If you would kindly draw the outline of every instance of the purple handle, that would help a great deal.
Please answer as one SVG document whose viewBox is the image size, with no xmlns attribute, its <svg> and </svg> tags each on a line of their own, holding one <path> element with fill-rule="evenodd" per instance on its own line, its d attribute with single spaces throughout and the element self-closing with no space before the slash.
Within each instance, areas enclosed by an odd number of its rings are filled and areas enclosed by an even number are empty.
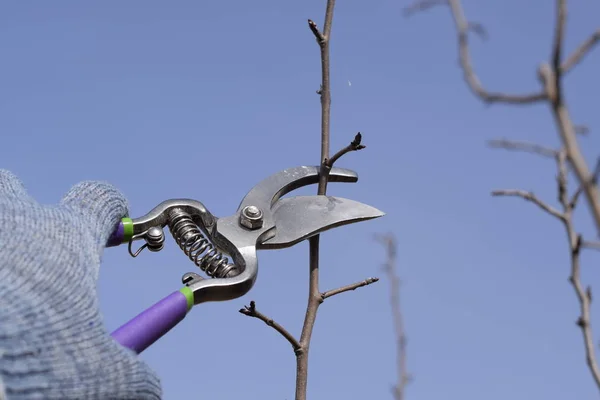
<svg viewBox="0 0 600 400">
<path fill-rule="evenodd" d="M 112 234 L 111 235 L 108 239 L 106 245 L 106 247 L 113 247 L 122 244 L 125 236 L 125 228 L 123 222 L 120 222 L 116 227 Z"/>
<path fill-rule="evenodd" d="M 159 339 L 180 322 L 182 321 L 191 307 L 188 303 L 186 296 L 180 291 L 176 291 L 155 304 L 116 330 L 111 335 L 117 342 L 139 354 Z"/>
</svg>

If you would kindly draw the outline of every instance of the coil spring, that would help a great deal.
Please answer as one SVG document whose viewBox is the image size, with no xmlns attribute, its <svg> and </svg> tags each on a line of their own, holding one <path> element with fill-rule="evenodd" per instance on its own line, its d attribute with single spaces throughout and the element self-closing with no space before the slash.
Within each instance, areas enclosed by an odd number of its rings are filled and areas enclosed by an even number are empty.
<svg viewBox="0 0 600 400">
<path fill-rule="evenodd" d="M 190 260 L 209 276 L 215 278 L 221 278 L 229 276 L 233 276 L 237 274 L 237 268 L 206 238 L 188 213 L 180 209 L 174 209 L 170 211 L 168 224 L 171 234 L 178 245 Z"/>
</svg>

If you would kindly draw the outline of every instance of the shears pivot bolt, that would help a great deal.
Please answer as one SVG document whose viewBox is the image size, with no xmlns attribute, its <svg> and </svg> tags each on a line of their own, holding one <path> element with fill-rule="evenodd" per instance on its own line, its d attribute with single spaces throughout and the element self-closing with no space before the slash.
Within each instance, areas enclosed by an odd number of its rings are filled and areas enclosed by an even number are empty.
<svg viewBox="0 0 600 400">
<path fill-rule="evenodd" d="M 263 214 L 261 210 L 257 207 L 253 205 L 248 206 L 244 207 L 240 215 L 240 224 L 245 227 L 249 229 L 260 229 L 263 225 Z"/>
</svg>

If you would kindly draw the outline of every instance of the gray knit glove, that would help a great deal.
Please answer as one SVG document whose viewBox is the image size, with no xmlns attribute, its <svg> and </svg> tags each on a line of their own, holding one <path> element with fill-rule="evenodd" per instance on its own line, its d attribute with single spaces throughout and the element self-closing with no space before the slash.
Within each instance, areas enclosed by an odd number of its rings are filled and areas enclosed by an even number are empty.
<svg viewBox="0 0 600 400">
<path fill-rule="evenodd" d="M 127 215 L 127 202 L 117 190 L 108 184 L 89 182 L 81 183 L 72 188 L 58 206 L 41 205 L 27 195 L 20 181 L 8 171 L 0 170 L 0 399 L 161 399 L 160 379 L 137 356 L 114 341 L 105 329 L 99 310 L 96 286 L 101 258 L 107 239 L 121 218 Z"/>
</svg>

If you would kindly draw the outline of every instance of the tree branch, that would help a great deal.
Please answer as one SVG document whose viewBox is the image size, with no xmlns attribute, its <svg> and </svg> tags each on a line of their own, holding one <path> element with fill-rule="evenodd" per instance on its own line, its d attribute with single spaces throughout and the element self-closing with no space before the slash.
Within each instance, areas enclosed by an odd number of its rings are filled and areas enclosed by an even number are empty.
<svg viewBox="0 0 600 400">
<path fill-rule="evenodd" d="M 596 165 L 594 171 L 592 175 L 592 183 L 597 185 L 598 178 L 600 174 L 600 156 L 597 160 Z M 584 185 L 580 185 L 574 194 L 572 198 L 571 203 L 572 207 L 575 208 L 575 206 L 580 196 L 584 189 Z"/>
<path fill-rule="evenodd" d="M 325 196 L 329 176 L 325 172 L 325 161 L 329 157 L 330 137 L 330 113 L 331 109 L 330 84 L 330 63 L 329 40 L 333 18 L 335 0 L 327 0 L 323 32 L 319 31 L 317 26 L 312 20 L 308 20 L 309 28 L 315 36 L 320 49 L 321 61 L 321 83 L 319 92 L 321 103 L 321 137 L 320 174 L 317 194 Z M 299 343 L 300 347 L 296 353 L 296 391 L 295 396 L 296 400 L 306 400 L 308 377 L 308 357 L 311 338 L 317 314 L 318 308 L 322 301 L 319 288 L 319 264 L 320 234 L 309 238 L 309 288 L 308 299 L 304 321 Z"/>
<path fill-rule="evenodd" d="M 377 282 L 379 278 L 369 278 L 363 281 L 337 289 L 321 293 L 319 289 L 319 269 L 320 235 L 309 238 L 309 281 L 308 298 L 303 325 L 299 341 L 280 325 L 256 310 L 254 302 L 240 311 L 241 313 L 261 320 L 272 327 L 288 340 L 294 349 L 296 357 L 296 379 L 295 400 L 306 400 L 308 377 L 308 358 L 310 345 L 319 306 L 326 298 Z M 331 103 L 330 80 L 330 54 L 329 47 L 335 2 L 335 0 L 327 0 L 323 30 L 320 31 L 316 23 L 309 19 L 308 25 L 319 46 L 321 59 L 321 80 L 320 89 L 316 92 L 320 95 L 321 109 L 321 139 L 320 170 L 317 195 L 326 195 L 330 169 L 336 161 L 348 152 L 361 150 L 366 147 L 361 144 L 362 137 L 360 131 L 350 144 L 329 158 L 330 144 L 330 123 Z"/>
<path fill-rule="evenodd" d="M 239 312 L 247 316 L 255 318 L 261 320 L 281 334 L 291 345 L 294 351 L 300 350 L 300 345 L 293 335 L 287 331 L 284 327 L 279 324 L 272 319 L 261 313 L 256 309 L 255 301 L 251 301 L 249 306 L 244 306 L 244 308 L 240 309 Z"/>
<path fill-rule="evenodd" d="M 329 159 L 324 159 L 324 163 L 329 171 L 332 168 L 335 162 L 344 155 L 350 152 L 354 151 L 358 151 L 367 147 L 361 144 L 362 136 L 360 132 L 358 132 L 355 137 L 353 141 L 347 146 L 338 151 L 334 156 Z"/>
<path fill-rule="evenodd" d="M 556 4 L 557 6 L 557 21 L 555 25 L 554 41 L 553 45 L 552 56 L 552 63 L 556 72 L 556 79 L 560 79 L 561 74 L 562 46 L 564 39 L 564 33 L 565 29 L 567 12 L 566 5 L 566 0 L 557 0 Z"/>
<path fill-rule="evenodd" d="M 580 247 L 583 248 L 591 249 L 596 250 L 600 250 L 600 242 L 596 241 L 582 241 Z"/>
<path fill-rule="evenodd" d="M 580 252 L 585 243 L 580 235 L 576 234 L 573 218 L 573 207 L 567 196 L 568 184 L 567 152 L 563 149 L 557 158 L 558 170 L 558 185 L 559 199 L 563 208 L 563 213 L 564 217 L 563 221 L 567 235 L 570 252 L 571 264 L 571 273 L 569 280 L 572 284 L 580 304 L 580 315 L 577 320 L 577 324 L 581 329 L 583 337 L 587 364 L 598 389 L 600 389 L 600 369 L 597 364 L 591 321 L 590 312 L 592 296 L 590 287 L 584 290 L 581 280 L 580 265 Z"/>
<path fill-rule="evenodd" d="M 473 26 L 481 27 L 480 24 L 469 23 L 466 18 L 460 0 L 446 0 L 445 3 L 450 7 L 453 19 L 457 30 L 459 49 L 459 57 L 460 65 L 463 71 L 464 78 L 472 92 L 484 102 L 489 104 L 498 102 L 512 104 L 530 104 L 545 100 L 547 96 L 544 91 L 528 94 L 509 94 L 498 92 L 488 92 L 482 85 L 472 66 L 468 37 L 469 31 L 473 30 Z M 428 9 L 435 5 L 442 4 L 442 2 L 433 2 L 434 4 L 426 0 L 415 3 L 405 10 L 405 14 L 411 15 L 416 11 L 420 11 Z"/>
<path fill-rule="evenodd" d="M 575 234 L 573 219 L 573 212 L 580 194 L 584 194 L 588 202 L 598 233 L 600 233 L 600 195 L 597 182 L 597 172 L 591 172 L 579 146 L 577 135 L 581 131 L 572 122 L 562 91 L 563 75 L 573 69 L 595 46 L 600 39 L 600 29 L 583 43 L 564 62 L 562 52 L 567 16 L 566 0 L 556 0 L 556 18 L 550 63 L 542 63 L 538 69 L 538 75 L 543 85 L 543 93 L 527 95 L 503 97 L 499 94 L 495 100 L 515 104 L 528 104 L 543 100 L 547 101 L 550 106 L 562 144 L 562 149 L 555 155 L 559 171 L 557 179 L 558 185 L 558 197 L 563 210 L 560 212 L 539 200 L 531 193 L 519 190 L 495 191 L 493 195 L 504 195 L 517 196 L 532 202 L 549 214 L 560 219 L 565 227 L 567 233 L 571 258 L 571 274 L 570 279 L 580 304 L 581 312 L 577 323 L 583 334 L 587 364 L 598 389 L 600 389 L 600 370 L 596 361 L 595 348 L 590 323 L 591 288 L 584 289 L 580 279 L 580 263 L 579 256 L 581 249 L 591 242 L 584 242 L 580 235 Z M 494 101 L 494 94 L 487 94 L 481 87 L 470 65 L 467 38 L 467 25 L 459 0 L 448 0 L 459 35 L 460 60 L 468 85 L 475 94 L 485 102 L 491 102 L 490 95 Z M 568 172 L 567 163 L 577 178 L 580 187 L 569 200 L 567 182 Z M 586 247 L 596 247 L 595 243 Z"/>
<path fill-rule="evenodd" d="M 538 71 L 538 75 L 544 86 L 559 133 L 562 142 L 566 153 L 567 159 L 582 187 L 582 192 L 586 197 L 596 225 L 597 231 L 600 235 L 600 193 L 597 185 L 582 153 L 578 142 L 577 133 L 562 93 L 562 75 L 561 60 L 557 59 L 556 53 L 560 56 L 560 51 L 556 47 L 560 45 L 560 33 L 564 28 L 566 17 L 566 0 L 557 0 L 557 23 L 555 38 L 552 65 L 542 64 Z"/>
<path fill-rule="evenodd" d="M 390 302 L 394 324 L 395 335 L 397 344 L 396 349 L 397 379 L 396 385 L 391 389 L 395 400 L 404 400 L 405 396 L 406 388 L 412 379 L 407 369 L 407 355 L 406 353 L 407 341 L 402 310 L 400 300 L 400 280 L 396 272 L 396 265 L 397 245 L 394 237 L 391 235 L 376 236 L 377 240 L 384 245 L 387 254 L 387 258 L 383 268 L 387 274 L 390 284 Z"/>
<path fill-rule="evenodd" d="M 581 62 L 585 56 L 591 52 L 595 46 L 600 40 L 600 29 L 598 29 L 571 54 L 562 64 L 560 69 L 562 74 L 566 74 Z"/>
<path fill-rule="evenodd" d="M 496 190 L 492 192 L 492 196 L 510 196 L 519 197 L 536 205 L 541 209 L 551 215 L 563 221 L 564 215 L 563 217 L 562 213 L 536 197 L 534 193 L 522 190 L 512 189 L 507 189 L 505 190 Z"/>
<path fill-rule="evenodd" d="M 378 282 L 379 278 L 375 277 L 371 277 L 359 282 L 358 282 L 338 288 L 321 293 L 322 301 L 328 298 L 345 292 L 352 291 L 365 286 Z"/>
<path fill-rule="evenodd" d="M 568 180 L 567 153 L 566 149 L 561 149 L 556 156 L 558 173 L 557 178 L 557 184 L 558 198 L 563 210 L 559 212 L 536 198 L 532 193 L 516 190 L 499 191 L 493 192 L 499 195 L 514 195 L 533 202 L 549 214 L 560 219 L 563 223 L 567 234 L 571 263 L 571 272 L 569 280 L 573 286 L 580 304 L 580 315 L 577 320 L 577 324 L 581 329 L 584 341 L 586 361 L 596 385 L 600 390 L 600 370 L 596 359 L 594 342 L 590 320 L 591 288 L 584 289 L 580 278 L 580 253 L 582 248 L 586 247 L 600 249 L 600 243 L 583 241 L 581 235 L 576 234 L 573 219 L 574 206 L 568 195 Z"/>
<path fill-rule="evenodd" d="M 488 143 L 489 147 L 509 150 L 520 151 L 537 154 L 545 157 L 556 158 L 558 151 L 553 149 L 548 148 L 534 143 L 519 141 L 512 141 L 504 139 L 490 140 Z"/>
<path fill-rule="evenodd" d="M 335 0 L 327 0 L 323 29 L 321 33 L 313 20 L 308 20 L 309 27 L 316 39 L 320 49 L 321 67 L 321 83 L 319 93 L 321 105 L 321 140 L 320 173 L 317 195 L 326 195 L 329 176 L 327 159 L 329 158 L 330 138 L 330 123 L 331 103 L 330 80 L 330 52 L 329 47 L 332 25 L 335 4 Z M 308 358 L 310 343 L 319 305 L 323 302 L 319 287 L 319 269 L 320 235 L 309 238 L 309 291 L 305 317 L 299 343 L 300 347 L 296 352 L 296 391 L 295 396 L 296 400 L 306 400 L 308 376 Z"/>
<path fill-rule="evenodd" d="M 308 20 L 309 27 L 315 36 L 316 39 L 318 44 L 320 44 L 326 40 L 324 35 L 319 31 L 317 26 L 315 22 L 309 19 Z"/>
</svg>

